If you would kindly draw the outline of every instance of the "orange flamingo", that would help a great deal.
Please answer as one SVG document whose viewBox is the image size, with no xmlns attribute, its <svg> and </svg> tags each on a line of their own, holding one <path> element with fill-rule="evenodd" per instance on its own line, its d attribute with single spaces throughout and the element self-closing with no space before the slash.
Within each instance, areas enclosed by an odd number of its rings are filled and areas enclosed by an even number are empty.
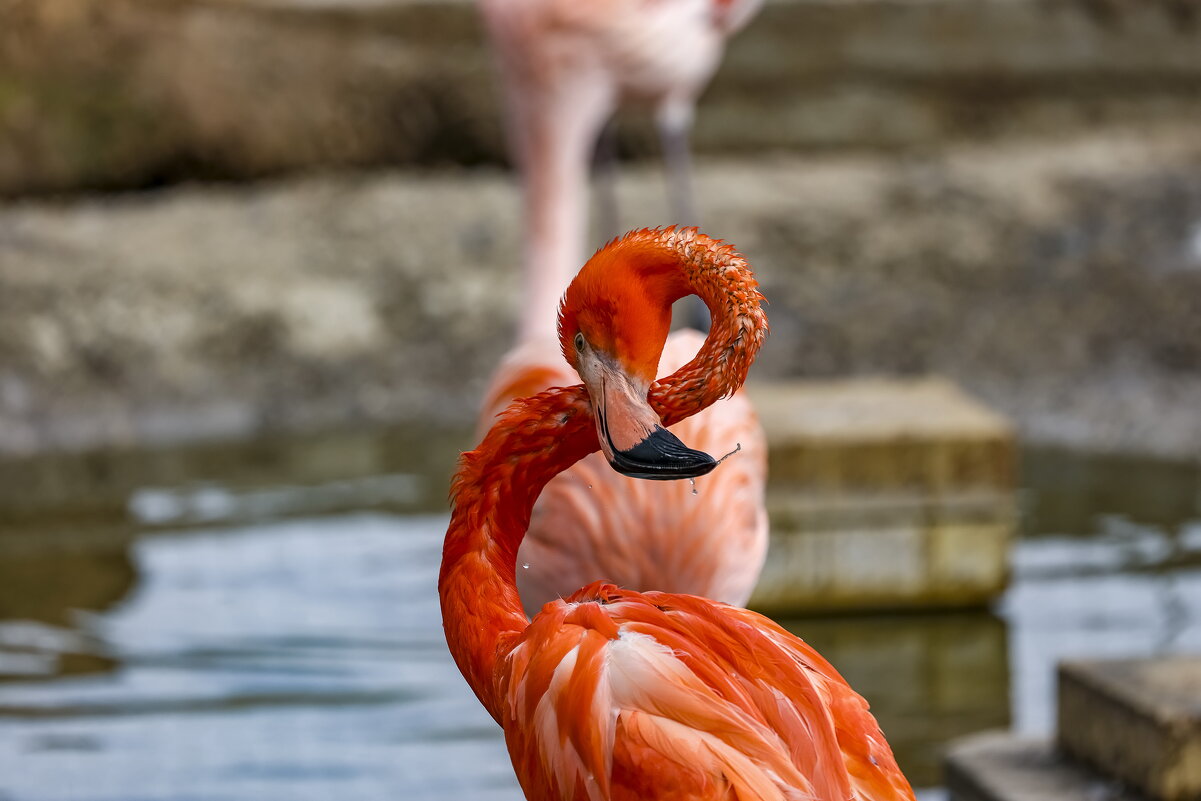
<svg viewBox="0 0 1201 801">
<path fill-rule="evenodd" d="M 761 0 L 484 0 L 480 7 L 498 54 L 507 94 L 511 143 L 524 180 L 525 216 L 524 311 L 518 345 L 498 367 L 481 408 L 479 434 L 512 399 L 576 380 L 561 358 L 554 322 L 557 303 L 584 254 L 588 160 L 601 130 L 623 97 L 652 101 L 663 140 L 676 222 L 693 222 L 687 141 L 696 98 L 717 66 L 725 37 L 746 22 Z M 590 456 L 550 482 L 540 498 L 519 556 L 518 586 L 528 613 L 601 577 L 625 587 L 694 593 L 742 606 L 749 599 L 767 553 L 768 521 L 764 506 L 767 440 L 748 400 L 739 392 L 731 401 L 683 423 L 675 432 L 703 450 L 738 442 L 743 456 L 715 477 L 691 485 L 651 485 L 622 477 L 608 468 L 599 456 Z M 704 336 L 695 331 L 678 331 L 669 338 L 662 358 L 666 369 L 675 370 L 696 352 Z"/>
<path fill-rule="evenodd" d="M 516 584 L 516 557 L 538 493 L 554 475 L 599 447 L 614 469 L 639 478 L 682 478 L 703 475 L 717 466 L 710 455 L 688 448 L 664 428 L 730 394 L 741 385 L 767 331 L 757 286 L 746 262 L 732 248 L 687 228 L 636 231 L 598 251 L 568 288 L 560 315 L 561 351 L 585 383 L 514 401 L 474 451 L 464 454 L 453 486 L 454 508 L 445 543 L 439 585 L 445 633 L 455 661 L 482 703 L 503 728 L 512 762 L 526 797 L 534 801 L 623 801 L 641 799 L 913 800 L 913 794 L 865 702 L 810 646 L 756 613 L 691 595 L 622 590 L 598 581 L 546 606 L 530 622 L 523 611 Z M 674 299 L 697 294 L 715 316 L 709 335 L 695 358 L 664 380 L 653 382 Z"/>
</svg>

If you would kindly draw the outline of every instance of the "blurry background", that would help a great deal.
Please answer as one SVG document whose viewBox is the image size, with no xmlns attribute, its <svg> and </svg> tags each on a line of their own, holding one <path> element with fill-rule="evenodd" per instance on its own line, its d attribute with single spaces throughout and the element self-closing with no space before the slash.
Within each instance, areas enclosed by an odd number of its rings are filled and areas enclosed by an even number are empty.
<svg viewBox="0 0 1201 801">
<path fill-rule="evenodd" d="M 519 798 L 499 733 L 447 659 L 433 587 L 446 515 L 446 486 L 490 370 L 511 343 L 518 308 L 519 198 L 505 161 L 498 90 L 473 4 L 449 0 L 0 0 L 0 799 Z M 984 608 L 836 616 L 788 615 L 782 622 L 816 645 L 869 700 L 913 784 L 940 795 L 939 749 L 954 736 L 998 726 L 1043 733 L 1052 726 L 1052 666 L 1058 657 L 1166 653 L 1201 647 L 1201 7 L 1182 0 L 772 0 L 731 46 L 700 106 L 695 136 L 698 200 L 707 231 L 738 244 L 763 282 L 773 331 L 752 379 L 945 376 L 1008 420 L 1018 434 L 1017 526 L 1007 590 Z M 632 113 L 619 124 L 621 227 L 670 223 L 651 123 Z"/>
</svg>

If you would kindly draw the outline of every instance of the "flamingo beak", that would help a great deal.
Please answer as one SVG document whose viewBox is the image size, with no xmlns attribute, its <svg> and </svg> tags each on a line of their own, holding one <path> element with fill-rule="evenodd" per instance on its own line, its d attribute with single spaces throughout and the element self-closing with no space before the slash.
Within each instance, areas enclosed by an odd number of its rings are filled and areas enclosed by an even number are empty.
<svg viewBox="0 0 1201 801">
<path fill-rule="evenodd" d="M 634 478 L 657 480 L 670 480 L 695 477 L 707 474 L 716 467 L 716 461 L 707 453 L 689 448 L 661 424 L 661 420 L 646 400 L 648 385 L 632 377 L 608 360 L 590 351 L 581 358 L 581 370 L 592 401 L 598 436 L 602 450 L 610 464 L 618 472 Z"/>
<path fill-rule="evenodd" d="M 623 451 L 614 449 L 611 454 L 606 452 L 612 468 L 629 477 L 654 480 L 670 480 L 697 477 L 711 472 L 717 464 L 713 457 L 702 451 L 689 448 L 667 429 L 660 426 L 633 447 Z"/>
</svg>

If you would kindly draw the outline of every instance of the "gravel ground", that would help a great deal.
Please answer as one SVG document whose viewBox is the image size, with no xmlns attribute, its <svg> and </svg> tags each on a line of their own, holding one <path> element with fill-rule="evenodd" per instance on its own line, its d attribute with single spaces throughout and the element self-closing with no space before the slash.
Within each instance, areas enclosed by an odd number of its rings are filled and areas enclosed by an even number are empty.
<svg viewBox="0 0 1201 801">
<path fill-rule="evenodd" d="M 247 186 L 199 186 L 61 202 L 15 203 L 0 208 L 0 453 L 15 454 L 423 419 L 453 424 L 470 419 L 487 373 L 510 342 L 517 310 L 518 196 L 509 174 L 489 169 L 338 174 Z M 750 258 L 765 285 L 773 331 L 754 376 L 947 375 L 1013 419 L 1030 441 L 1195 458 L 1201 449 L 1201 142 L 1193 127 L 1111 130 L 1070 139 L 959 146 L 919 156 L 783 156 L 706 160 L 697 178 L 707 232 L 733 240 Z M 618 186 L 624 226 L 667 223 L 661 175 L 653 165 L 629 169 Z"/>
</svg>

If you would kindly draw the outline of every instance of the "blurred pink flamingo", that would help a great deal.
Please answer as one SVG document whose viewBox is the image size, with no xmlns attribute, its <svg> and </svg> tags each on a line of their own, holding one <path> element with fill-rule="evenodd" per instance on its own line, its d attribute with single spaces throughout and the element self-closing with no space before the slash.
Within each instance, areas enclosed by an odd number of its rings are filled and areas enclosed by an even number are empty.
<svg viewBox="0 0 1201 801">
<path fill-rule="evenodd" d="M 524 182 L 525 312 L 521 322 L 521 342 L 540 334 L 552 339 L 557 302 L 584 256 L 587 225 L 586 191 L 590 161 L 601 131 L 624 99 L 652 104 L 667 166 L 674 224 L 698 225 L 691 189 L 689 142 L 696 100 L 719 64 L 726 38 L 745 24 L 758 8 L 762 0 L 481 0 L 481 10 L 498 58 L 506 99 L 510 145 Z M 616 234 L 616 223 L 610 219 L 606 237 Z"/>
<path fill-rule="evenodd" d="M 559 300 L 585 254 L 589 166 L 599 136 L 621 101 L 628 99 L 652 103 L 663 146 L 675 222 L 694 224 L 688 141 L 696 99 L 719 64 L 726 37 L 744 24 L 761 0 L 481 0 L 483 15 L 498 56 L 506 96 L 511 149 L 522 174 L 524 193 L 524 287 L 519 342 L 494 373 L 478 422 L 481 434 L 510 400 L 577 380 L 562 360 L 554 323 Z M 678 425 L 677 435 L 701 449 L 723 453 L 740 444 L 742 452 L 720 472 L 689 484 L 636 481 L 615 472 L 595 453 L 550 481 L 539 499 L 518 557 L 518 587 L 528 613 L 594 580 L 605 579 L 633 589 L 691 593 L 743 606 L 752 592 L 767 550 L 767 519 L 764 503 L 767 443 L 751 405 L 741 392 Z M 665 375 L 690 360 L 704 338 L 698 331 L 680 330 L 668 338 L 661 367 Z"/>
</svg>

